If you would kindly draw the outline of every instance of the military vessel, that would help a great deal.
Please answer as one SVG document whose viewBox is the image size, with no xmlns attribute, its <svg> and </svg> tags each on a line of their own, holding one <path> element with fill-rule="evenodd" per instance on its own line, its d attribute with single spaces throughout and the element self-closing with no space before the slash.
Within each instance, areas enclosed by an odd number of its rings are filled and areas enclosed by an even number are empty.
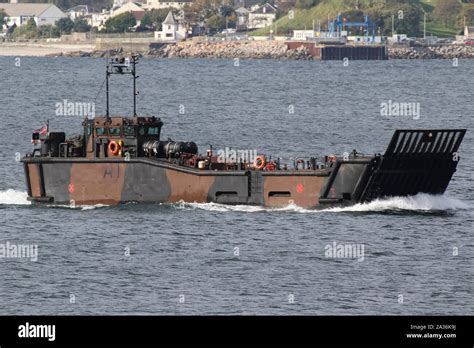
<svg viewBox="0 0 474 348">
<path fill-rule="evenodd" d="M 214 152 L 211 146 L 201 155 L 195 142 L 182 142 L 161 139 L 162 120 L 156 117 L 138 117 L 136 111 L 136 55 L 130 58 L 115 58 L 108 61 L 106 72 L 106 115 L 102 117 L 84 118 L 82 135 L 66 139 L 65 132 L 51 132 L 48 127 L 34 132 L 32 141 L 36 144 L 32 153 L 22 158 L 29 200 L 38 203 L 79 204 L 116 204 L 128 202 L 214 202 L 226 204 L 244 204 L 274 207 L 292 204 L 307 208 L 326 207 L 330 205 L 348 205 L 390 196 L 407 196 L 419 193 L 440 194 L 445 191 L 455 171 L 460 158 L 458 150 L 467 129 L 396 129 L 384 154 L 364 155 L 355 152 L 341 156 L 331 155 L 296 159 L 290 164 L 281 163 L 280 159 L 272 160 L 270 156 L 261 154 L 252 159 L 223 159 Z M 115 74 L 130 74 L 133 78 L 133 116 L 126 117 L 109 116 L 109 77 Z"/>
</svg>

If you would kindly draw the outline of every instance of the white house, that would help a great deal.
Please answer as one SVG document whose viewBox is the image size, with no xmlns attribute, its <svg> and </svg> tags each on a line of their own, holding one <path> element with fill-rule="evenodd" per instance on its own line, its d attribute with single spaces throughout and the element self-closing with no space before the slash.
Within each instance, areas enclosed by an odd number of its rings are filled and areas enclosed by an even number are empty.
<svg viewBox="0 0 474 348">
<path fill-rule="evenodd" d="M 98 12 L 90 6 L 86 5 L 77 5 L 67 10 L 66 13 L 69 17 L 73 21 L 78 18 L 85 17 L 94 13 Z"/>
<path fill-rule="evenodd" d="M 162 25 L 162 31 L 155 32 L 155 39 L 163 41 L 177 41 L 182 40 L 186 38 L 187 29 L 184 23 L 177 21 L 174 17 L 173 13 L 170 10 Z"/>
<path fill-rule="evenodd" d="M 112 7 L 114 8 L 118 8 L 123 6 L 124 5 L 129 2 L 133 2 L 137 3 L 146 4 L 146 0 L 114 0 L 113 3 Z"/>
<path fill-rule="evenodd" d="M 111 11 L 111 17 L 114 17 L 121 14 L 129 12 L 133 15 L 137 23 L 137 26 L 139 26 L 143 17 L 144 17 L 145 12 L 143 8 L 141 3 L 133 2 L 128 2 L 119 8 L 113 9 Z"/>
<path fill-rule="evenodd" d="M 87 16 L 86 17 L 86 21 L 87 19 L 89 25 L 97 28 L 101 31 L 105 26 L 106 21 L 110 18 L 110 12 L 104 9 L 103 9 L 101 13 L 93 13 Z"/>
<path fill-rule="evenodd" d="M 37 26 L 44 25 L 54 25 L 60 19 L 68 16 L 53 4 L 47 3 L 0 3 L 0 9 L 3 9 L 7 16 L 5 19 L 6 25 L 10 27 L 11 25 L 16 24 L 16 26 L 20 26 L 26 24 L 30 18 L 34 19 Z"/>
<path fill-rule="evenodd" d="M 146 5 L 144 6 L 148 9 L 156 9 L 171 8 L 178 9 L 178 10 L 182 9 L 187 5 L 189 6 L 193 4 L 194 0 L 175 0 L 177 1 L 171 0 L 146 0 Z"/>
<path fill-rule="evenodd" d="M 302 40 L 300 41 L 310 40 L 315 38 L 315 31 L 311 30 L 294 30 L 293 33 L 293 40 Z"/>
<path fill-rule="evenodd" d="M 264 5 L 259 6 L 253 10 L 248 14 L 248 29 L 257 29 L 266 27 L 271 26 L 276 18 L 277 8 L 269 3 L 265 3 Z"/>
</svg>

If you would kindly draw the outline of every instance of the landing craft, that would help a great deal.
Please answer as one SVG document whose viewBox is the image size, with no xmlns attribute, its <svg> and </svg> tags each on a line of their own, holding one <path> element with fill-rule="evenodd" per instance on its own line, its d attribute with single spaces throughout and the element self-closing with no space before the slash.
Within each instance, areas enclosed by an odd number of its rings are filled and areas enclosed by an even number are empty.
<svg viewBox="0 0 474 348">
<path fill-rule="evenodd" d="M 275 207 L 293 204 L 306 208 L 325 207 L 329 205 L 348 205 L 390 196 L 407 196 L 419 193 L 440 194 L 445 191 L 456 169 L 459 159 L 458 149 L 467 129 L 400 129 L 396 130 L 384 154 L 362 155 L 354 151 L 346 156 L 327 155 L 321 158 L 296 159 L 290 166 L 261 153 L 252 161 L 245 160 L 224 161 L 209 147 L 204 155 L 199 153 L 195 142 L 179 142 L 161 139 L 162 120 L 156 117 L 138 117 L 136 113 L 136 55 L 130 59 L 114 58 L 108 62 L 106 76 L 107 95 L 106 116 L 83 119 L 83 135 L 67 138 L 64 132 L 51 132 L 48 127 L 34 133 L 32 141 L 37 145 L 33 152 L 22 158 L 29 200 L 37 203 L 96 204 L 117 204 L 127 202 L 213 202 L 225 204 L 243 204 Z M 134 111 L 132 117 L 111 117 L 109 113 L 109 77 L 114 74 L 129 74 L 133 76 Z"/>
</svg>

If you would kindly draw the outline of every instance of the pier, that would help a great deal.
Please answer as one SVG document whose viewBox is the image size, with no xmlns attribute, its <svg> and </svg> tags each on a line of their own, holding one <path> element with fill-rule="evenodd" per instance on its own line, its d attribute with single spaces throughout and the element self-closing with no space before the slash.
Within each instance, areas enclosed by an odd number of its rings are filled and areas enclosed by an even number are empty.
<svg viewBox="0 0 474 348">
<path fill-rule="evenodd" d="M 319 45 L 314 42 L 286 42 L 287 46 L 289 50 L 295 50 L 302 46 L 306 48 L 314 59 L 319 60 L 342 60 L 346 58 L 350 60 L 387 60 L 388 58 L 387 50 L 385 45 L 340 45 L 342 44 L 334 45 Z"/>
</svg>

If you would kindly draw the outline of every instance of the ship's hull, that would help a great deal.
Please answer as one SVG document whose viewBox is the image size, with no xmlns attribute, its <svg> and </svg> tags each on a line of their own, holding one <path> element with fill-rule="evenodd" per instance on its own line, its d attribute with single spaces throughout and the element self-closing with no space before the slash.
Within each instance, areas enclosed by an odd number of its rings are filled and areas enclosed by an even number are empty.
<svg viewBox="0 0 474 348">
<path fill-rule="evenodd" d="M 31 158 L 24 163 L 29 196 L 32 201 L 74 204 L 115 204 L 127 202 L 216 202 L 226 204 L 249 204 L 271 206 L 283 206 L 292 203 L 305 207 L 316 207 L 319 203 L 320 192 L 328 175 L 327 171 L 303 171 L 273 172 L 239 171 L 216 171 L 187 168 L 151 159 L 139 159 L 127 161 L 117 160 L 66 160 L 52 159 L 48 160 Z"/>
<path fill-rule="evenodd" d="M 126 159 L 101 159 L 49 157 L 23 157 L 28 196 L 31 201 L 64 204 L 117 204 L 127 202 L 214 202 L 226 204 L 247 204 L 274 207 L 292 204 L 307 208 L 314 208 L 330 205 L 348 205 L 390 196 L 405 196 L 420 193 L 440 194 L 445 191 L 455 171 L 460 157 L 457 152 L 466 130 L 397 130 L 394 135 L 384 155 L 338 158 L 321 169 L 260 171 L 256 170 L 202 170 L 171 163 L 166 160 L 146 157 Z"/>
</svg>

